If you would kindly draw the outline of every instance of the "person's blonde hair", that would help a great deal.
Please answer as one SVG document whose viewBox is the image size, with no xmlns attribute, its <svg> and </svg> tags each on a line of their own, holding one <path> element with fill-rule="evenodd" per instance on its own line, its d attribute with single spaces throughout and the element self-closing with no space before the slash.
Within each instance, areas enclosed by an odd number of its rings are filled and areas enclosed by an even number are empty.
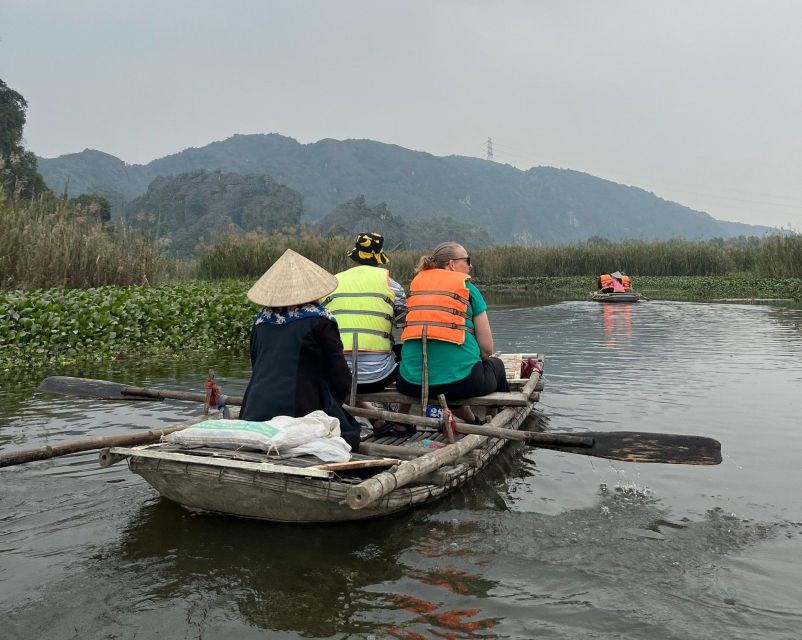
<svg viewBox="0 0 802 640">
<path fill-rule="evenodd" d="M 461 250 L 464 251 L 464 247 L 457 242 L 450 241 L 438 244 L 429 256 L 421 256 L 416 267 L 416 273 L 429 269 L 440 268 L 445 268 L 449 261 L 460 257 Z"/>
</svg>

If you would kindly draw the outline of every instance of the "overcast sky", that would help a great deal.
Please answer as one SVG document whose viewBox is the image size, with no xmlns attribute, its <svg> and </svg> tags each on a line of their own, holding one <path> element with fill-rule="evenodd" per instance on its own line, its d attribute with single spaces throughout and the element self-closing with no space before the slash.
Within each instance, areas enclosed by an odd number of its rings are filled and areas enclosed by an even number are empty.
<svg viewBox="0 0 802 640">
<path fill-rule="evenodd" d="M 92 147 L 134 164 L 241 133 L 280 133 L 306 143 L 325 138 L 366 138 L 440 155 L 485 156 L 487 138 L 492 137 L 495 160 L 524 168 L 543 165 L 574 169 L 651 191 L 721 219 L 802 229 L 802 0 L 675 0 L 379 1 L 158 0 L 74 0 L 70 1 L 0 0 L 0 77 L 29 101 L 26 146 L 40 156 L 52 157 Z"/>
</svg>

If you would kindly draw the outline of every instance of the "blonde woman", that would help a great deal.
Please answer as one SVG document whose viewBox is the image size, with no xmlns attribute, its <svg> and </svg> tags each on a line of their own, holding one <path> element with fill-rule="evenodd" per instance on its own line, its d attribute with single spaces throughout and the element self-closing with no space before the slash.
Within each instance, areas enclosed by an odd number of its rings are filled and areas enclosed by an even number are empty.
<svg viewBox="0 0 802 640">
<path fill-rule="evenodd" d="M 444 242 L 437 246 L 430 255 L 421 257 L 407 297 L 408 312 L 402 335 L 403 345 L 400 369 L 396 385 L 399 391 L 413 397 L 420 397 L 423 374 L 423 338 L 425 333 L 429 398 L 443 393 L 449 401 L 463 399 L 509 389 L 503 364 L 500 359 L 491 356 L 494 350 L 493 337 L 487 313 L 487 304 L 478 289 L 470 282 L 472 265 L 470 255 L 463 246 L 455 242 Z M 477 421 L 469 407 L 461 407 L 457 414 L 469 421 Z"/>
</svg>

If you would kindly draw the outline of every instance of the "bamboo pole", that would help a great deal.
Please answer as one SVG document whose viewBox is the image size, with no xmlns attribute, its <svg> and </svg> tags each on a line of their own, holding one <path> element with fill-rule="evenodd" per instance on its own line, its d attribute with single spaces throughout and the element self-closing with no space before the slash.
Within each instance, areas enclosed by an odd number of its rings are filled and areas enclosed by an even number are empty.
<svg viewBox="0 0 802 640">
<path fill-rule="evenodd" d="M 455 443 L 428 453 L 414 460 L 406 460 L 390 471 L 382 472 L 349 489 L 346 494 L 346 503 L 353 509 L 365 508 L 395 490 L 462 457 L 485 442 L 487 438 L 483 435 L 471 434 Z M 522 409 L 506 408 L 497 414 L 483 429 L 496 429 L 510 420 Z M 540 379 L 540 373 L 535 372 L 521 391 L 531 398 L 536 393 L 535 388 Z M 425 418 L 398 414 L 393 420 L 401 421 L 397 418 L 420 420 Z M 435 419 L 425 419 L 434 421 L 435 428 L 440 422 Z M 511 433 L 518 433 L 513 430 L 501 429 Z M 345 407 L 351 413 L 352 407 Z M 422 422 L 413 422 L 413 424 L 422 424 Z M 372 411 L 367 409 L 358 411 Z"/>
<path fill-rule="evenodd" d="M 418 478 L 458 459 L 485 442 L 486 437 L 477 435 L 469 435 L 455 443 L 428 453 L 414 460 L 408 460 L 401 463 L 394 470 L 382 472 L 349 489 L 346 493 L 346 503 L 353 509 L 360 509 L 368 506 L 398 488 L 402 487 Z M 509 408 L 499 413 L 493 420 L 501 424 L 512 418 L 517 410 Z"/>
<path fill-rule="evenodd" d="M 458 433 L 480 435 L 505 439 L 512 439 L 522 441 L 532 445 L 592 446 L 592 439 L 578 435 L 544 433 L 525 431 L 521 431 L 492 426 L 496 419 L 490 423 L 479 425 L 471 425 L 460 421 L 456 421 Z M 440 419 L 398 413 L 386 410 L 372 409 L 343 406 L 352 415 L 371 418 L 380 418 L 390 421 L 431 427 L 437 429 L 440 425 Z"/>
<path fill-rule="evenodd" d="M 74 453 L 118 446 L 135 446 L 155 442 L 159 440 L 165 435 L 185 428 L 209 418 L 206 416 L 199 416 L 173 427 L 117 436 L 102 436 L 83 440 L 71 441 L 59 444 L 14 452 L 0 456 L 0 467 L 12 466 L 38 460 L 43 460 Z"/>
<path fill-rule="evenodd" d="M 359 453 L 367 455 L 371 455 L 391 457 L 402 459 L 415 459 L 430 452 L 432 450 L 422 446 L 418 447 L 406 446 L 388 445 L 366 442 L 361 442 L 359 448 Z"/>
</svg>

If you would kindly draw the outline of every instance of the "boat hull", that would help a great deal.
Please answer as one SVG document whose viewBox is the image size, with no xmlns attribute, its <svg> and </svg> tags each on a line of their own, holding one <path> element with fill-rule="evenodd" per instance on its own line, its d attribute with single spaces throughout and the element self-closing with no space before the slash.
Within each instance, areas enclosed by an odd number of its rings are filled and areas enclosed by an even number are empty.
<svg viewBox="0 0 802 640">
<path fill-rule="evenodd" d="M 591 301 L 607 303 L 632 303 L 640 301 L 642 297 L 640 293 L 634 292 L 612 292 L 610 293 L 594 292 L 589 295 Z"/>
<path fill-rule="evenodd" d="M 141 476 L 163 497 L 191 511 L 217 514 L 282 523 L 326 523 L 363 520 L 381 517 L 433 502 L 462 485 L 487 466 L 508 441 L 489 437 L 487 441 L 471 458 L 434 473 L 435 481 L 423 477 L 419 483 L 399 488 L 370 506 L 360 509 L 352 509 L 345 502 L 346 492 L 357 483 L 334 479 L 326 479 L 208 466 L 200 462 L 188 462 L 140 457 L 133 451 L 128 463 L 131 471 Z M 518 428 L 530 413 L 531 407 L 520 407 L 506 428 Z"/>
</svg>

